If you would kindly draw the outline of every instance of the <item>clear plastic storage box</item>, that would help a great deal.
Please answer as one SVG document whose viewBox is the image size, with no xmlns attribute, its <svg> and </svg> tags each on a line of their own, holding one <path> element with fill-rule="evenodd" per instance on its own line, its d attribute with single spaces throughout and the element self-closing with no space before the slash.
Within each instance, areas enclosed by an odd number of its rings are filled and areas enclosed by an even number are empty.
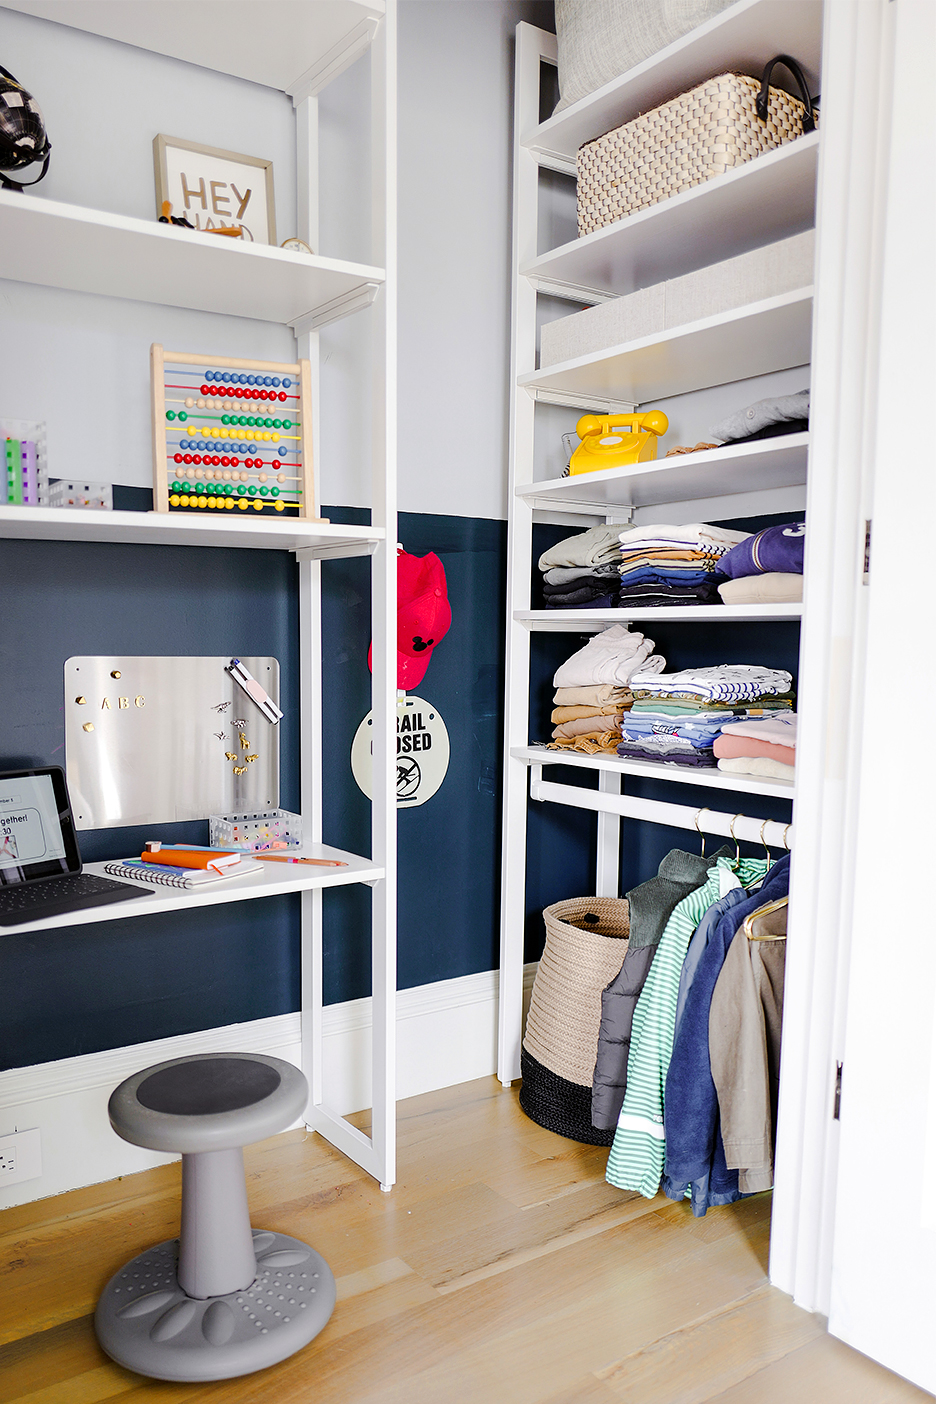
<svg viewBox="0 0 936 1404">
<path fill-rule="evenodd" d="M 302 841 L 302 816 L 280 809 L 259 813 L 249 813 L 209 817 L 210 828 L 209 839 L 211 846 L 254 851 L 299 847 Z"/>
</svg>

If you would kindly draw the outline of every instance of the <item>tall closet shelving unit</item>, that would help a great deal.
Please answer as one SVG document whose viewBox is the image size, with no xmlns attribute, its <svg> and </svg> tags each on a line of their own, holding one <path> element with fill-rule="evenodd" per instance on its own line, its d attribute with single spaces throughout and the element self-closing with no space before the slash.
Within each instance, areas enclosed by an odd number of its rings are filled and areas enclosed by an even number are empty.
<svg viewBox="0 0 936 1404">
<path fill-rule="evenodd" d="M 396 0 L 325 0 L 314 5 L 269 5 L 261 25 L 229 23 L 237 3 L 223 11 L 201 0 L 178 5 L 146 0 L 130 5 L 100 4 L 88 0 L 10 0 L 11 8 L 187 61 L 277 89 L 292 97 L 297 123 L 297 234 L 313 248 L 319 248 L 318 92 L 370 48 L 372 265 L 200 237 L 165 225 L 44 199 L 41 195 L 0 191 L 1 275 L 17 281 L 286 324 L 294 331 L 298 356 L 312 363 L 314 463 L 320 458 L 319 328 L 360 310 L 372 321 L 372 525 L 359 528 L 295 519 L 250 524 L 197 516 L 0 506 L 0 537 L 292 551 L 299 563 L 301 803 L 307 853 L 344 858 L 345 869 L 304 869 L 299 877 L 264 874 L 248 885 L 196 893 L 161 890 L 152 897 L 9 928 L 29 932 L 296 892 L 302 899 L 302 1062 L 312 1090 L 305 1121 L 389 1189 L 395 1181 L 396 797 L 395 793 L 396 639 Z M 371 857 L 346 853 L 323 844 L 321 561 L 353 556 L 370 556 L 372 589 L 374 752 Z M 323 1081 L 322 890 L 352 882 L 372 888 L 372 977 L 373 981 L 372 1134 L 365 1135 L 329 1104 Z"/>
<path fill-rule="evenodd" d="M 595 633 L 613 622 L 719 623 L 800 620 L 804 608 L 797 604 L 538 611 L 530 608 L 533 522 L 561 522 L 583 530 L 600 522 L 683 522 L 804 509 L 810 434 L 801 434 L 571 477 L 537 480 L 533 432 L 537 401 L 607 414 L 654 405 L 665 398 L 810 363 L 812 333 L 812 286 L 567 362 L 536 369 L 537 294 L 593 305 L 801 232 L 814 226 L 819 134 L 810 135 L 605 228 L 541 254 L 537 246 L 541 168 L 574 174 L 577 147 L 716 73 L 732 70 L 759 75 L 766 59 L 780 52 L 795 55 L 818 93 L 823 6 L 805 0 L 740 0 L 649 60 L 545 122 L 539 122 L 541 66 L 556 63 L 556 37 L 526 24 L 518 26 L 515 96 L 512 376 L 505 787 L 499 1050 L 499 1077 L 505 1085 L 519 1075 L 522 1011 L 527 798 L 597 813 L 596 894 L 618 896 L 621 816 L 725 835 L 782 846 L 794 830 L 757 817 L 756 796 L 793 798 L 792 784 L 547 749 L 528 738 L 531 632 Z M 629 776 L 672 782 L 671 803 L 644 799 L 626 792 Z M 557 767 L 598 773 L 597 789 L 543 778 Z M 686 784 L 712 791 L 711 808 L 700 812 L 679 799 Z"/>
</svg>

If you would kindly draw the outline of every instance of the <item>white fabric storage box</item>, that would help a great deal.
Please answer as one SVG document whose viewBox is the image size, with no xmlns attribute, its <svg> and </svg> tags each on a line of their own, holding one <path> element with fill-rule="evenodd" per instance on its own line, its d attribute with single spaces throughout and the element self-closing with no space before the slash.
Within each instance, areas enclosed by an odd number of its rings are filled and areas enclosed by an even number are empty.
<svg viewBox="0 0 936 1404">
<path fill-rule="evenodd" d="M 575 358 L 606 347 L 652 335 L 665 329 L 665 284 L 661 283 L 542 325 L 540 367 Z"/>
<path fill-rule="evenodd" d="M 619 344 L 648 336 L 810 285 L 813 279 L 815 231 L 809 230 L 790 238 L 549 323 L 542 327 L 540 365 L 544 367 L 598 352 Z"/>
</svg>

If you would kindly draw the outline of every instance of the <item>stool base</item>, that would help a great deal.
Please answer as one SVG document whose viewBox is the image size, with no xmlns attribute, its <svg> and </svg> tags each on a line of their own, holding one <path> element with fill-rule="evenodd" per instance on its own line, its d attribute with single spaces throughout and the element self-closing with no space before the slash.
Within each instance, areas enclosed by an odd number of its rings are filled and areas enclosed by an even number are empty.
<svg viewBox="0 0 936 1404">
<path fill-rule="evenodd" d="M 256 1372 L 291 1356 L 315 1337 L 327 1323 L 335 1304 L 334 1278 L 325 1260 L 306 1244 L 282 1234 L 257 1230 L 252 1233 L 257 1260 L 257 1277 L 247 1289 L 204 1300 L 188 1298 L 177 1283 L 178 1240 L 168 1240 L 145 1251 L 117 1272 L 102 1293 L 95 1315 L 95 1330 L 102 1348 L 116 1363 L 148 1377 L 179 1382 L 220 1380 Z"/>
</svg>

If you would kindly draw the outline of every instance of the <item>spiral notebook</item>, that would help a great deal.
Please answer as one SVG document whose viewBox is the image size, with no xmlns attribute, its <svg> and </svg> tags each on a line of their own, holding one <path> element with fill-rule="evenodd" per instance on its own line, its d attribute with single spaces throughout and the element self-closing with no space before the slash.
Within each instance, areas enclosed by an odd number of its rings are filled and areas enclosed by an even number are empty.
<svg viewBox="0 0 936 1404">
<path fill-rule="evenodd" d="M 227 880 L 249 873 L 264 872 L 263 863 L 242 859 L 238 864 L 219 873 L 207 870 L 185 868 L 145 863 L 136 858 L 106 863 L 103 871 L 114 877 L 127 878 L 170 887 L 190 889 Z"/>
</svg>

